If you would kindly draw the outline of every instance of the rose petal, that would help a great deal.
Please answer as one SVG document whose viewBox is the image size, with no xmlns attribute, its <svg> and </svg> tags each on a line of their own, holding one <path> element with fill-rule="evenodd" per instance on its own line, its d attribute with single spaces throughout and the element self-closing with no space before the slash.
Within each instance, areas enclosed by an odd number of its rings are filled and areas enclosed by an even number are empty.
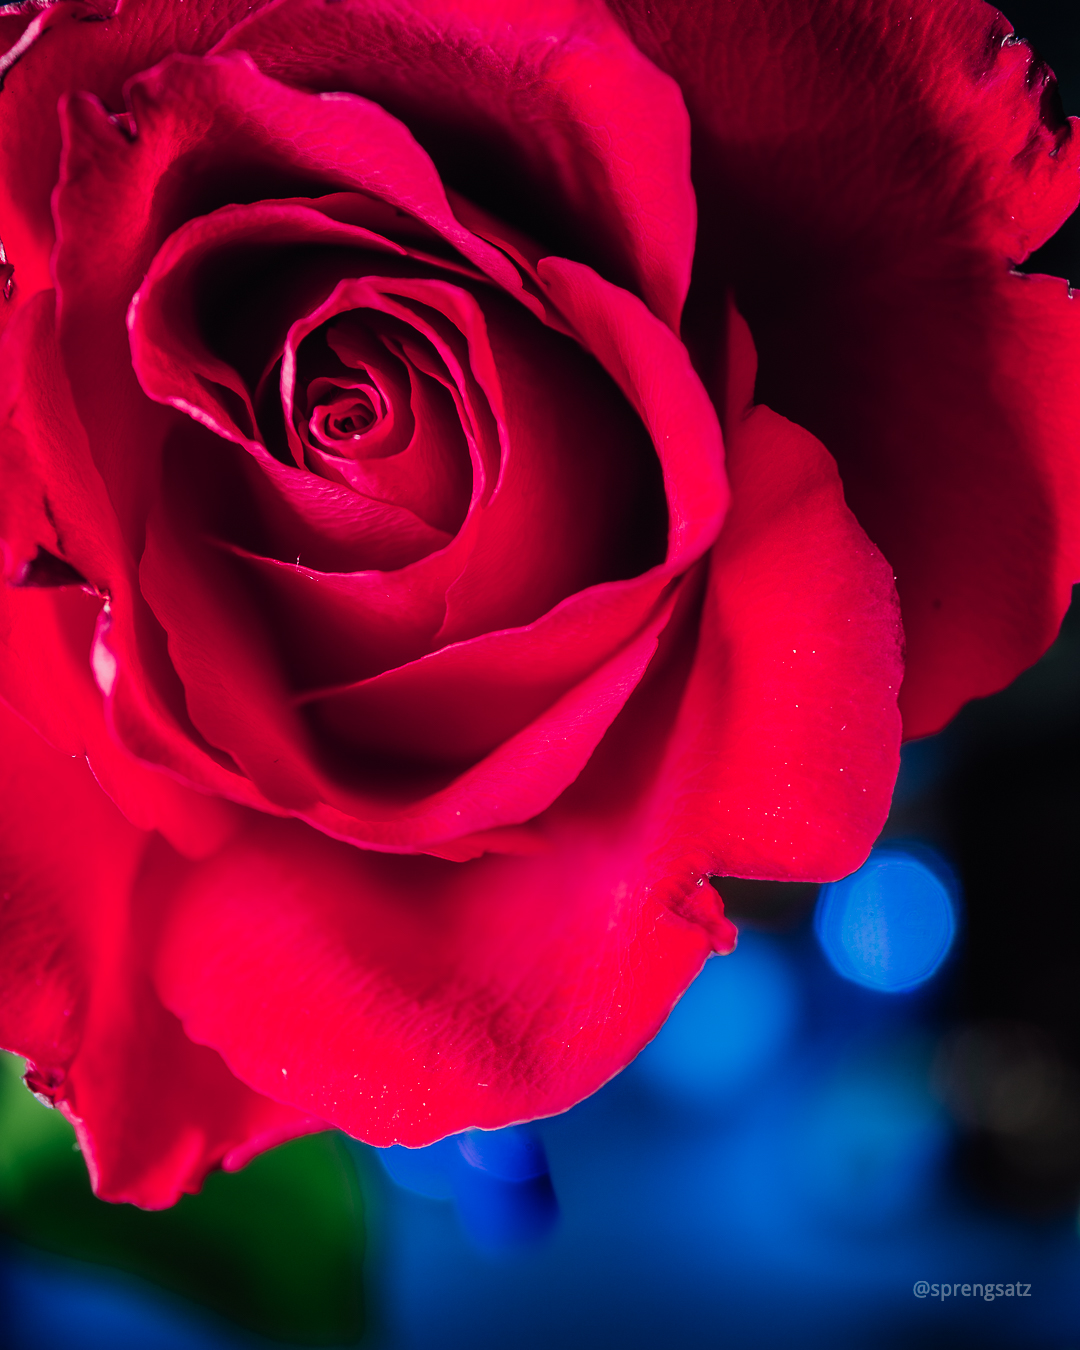
<svg viewBox="0 0 1080 1350">
<path fill-rule="evenodd" d="M 175 56 L 132 81 L 126 92 L 137 130 L 132 140 L 89 95 L 68 96 L 61 109 L 65 148 L 55 200 L 58 240 L 55 265 L 60 311 L 59 329 L 79 413 L 129 539 L 136 548 L 157 480 L 160 446 L 170 424 L 168 413 L 142 396 L 131 370 L 124 316 L 159 246 L 185 220 L 241 198 L 282 197 L 303 184 L 317 196 L 340 189 L 368 190 L 393 207 L 417 217 L 471 261 L 515 290 L 521 290 L 520 276 L 503 255 L 455 222 L 431 162 L 402 125 L 375 105 L 349 94 L 318 96 L 298 92 L 261 75 L 242 53 L 202 60 Z M 128 452 L 131 444 L 140 444 L 139 473 Z"/>
<path fill-rule="evenodd" d="M 103 778 L 121 802 L 154 801 L 160 794 L 137 786 L 143 770 L 135 774 L 131 788 L 120 786 L 130 755 L 119 754 L 110 766 L 102 758 L 122 745 L 133 756 L 174 773 L 182 780 L 233 799 L 267 805 L 249 782 L 207 747 L 187 717 L 182 688 L 167 658 L 164 633 L 140 594 L 133 558 L 120 534 L 111 502 L 91 457 L 84 430 L 77 417 L 55 339 L 53 292 L 40 292 L 21 308 L 4 336 L 0 364 L 0 417 L 0 453 L 18 456 L 12 468 L 21 491 L 13 494 L 23 546 L 38 543 L 71 562 L 108 605 L 101 607 L 91 649 L 77 657 L 76 683 L 85 678 L 84 660 L 97 665 L 99 680 L 107 685 L 104 712 L 108 735 L 99 742 L 93 724 L 83 731 Z M 5 677 L 9 687 L 25 688 L 24 659 L 37 668 L 32 635 L 25 647 L 13 647 Z M 38 691 L 33 706 L 19 694 L 17 704 L 33 720 L 43 715 Z M 175 827 L 167 815 L 154 821 L 170 831 Z M 42 725 L 49 737 L 51 722 Z"/>
<path fill-rule="evenodd" d="M 248 263 L 253 252 L 287 244 L 310 248 L 349 245 L 357 249 L 357 260 L 369 259 L 377 245 L 386 253 L 399 254 L 405 251 L 364 229 L 328 218 L 323 212 L 292 202 L 272 202 L 244 207 L 227 207 L 183 225 L 161 247 L 128 311 L 132 363 L 143 389 L 155 401 L 177 408 L 225 439 L 241 444 L 259 464 L 261 481 L 246 476 L 257 497 L 259 514 L 271 535 L 285 536 L 290 557 L 294 549 L 314 563 L 332 544 L 336 565 L 398 567 L 445 546 L 450 537 L 403 506 L 346 490 L 348 485 L 319 478 L 300 466 L 283 465 L 267 449 L 256 423 L 251 390 L 237 370 L 209 347 L 206 335 L 199 331 L 198 303 L 209 282 L 198 283 L 198 271 L 209 259 L 236 266 L 235 250 L 242 247 Z M 307 290 L 302 276 L 281 288 L 289 299 Z M 259 331 L 258 338 L 271 360 L 278 345 Z M 293 317 L 276 316 L 281 344 Z M 336 283 L 315 280 L 320 302 Z M 265 314 L 252 315 L 250 323 L 265 325 Z"/>
<path fill-rule="evenodd" d="M 913 5 L 906 1 L 775 4 L 764 23 L 757 0 L 613 0 L 612 6 L 644 52 L 680 82 L 696 130 L 694 174 L 701 212 L 696 289 L 684 325 L 702 369 L 712 369 L 722 291 L 731 282 L 761 350 L 760 399 L 818 435 L 839 460 L 849 503 L 896 570 L 907 641 L 907 669 L 902 695 L 907 735 L 933 733 L 969 698 L 989 694 L 1035 660 L 1053 638 L 1080 570 L 1075 369 L 1080 359 L 1076 322 L 1065 294 L 1006 275 L 1061 224 L 1077 203 L 1080 138 L 1059 115 L 1050 75 L 997 11 L 975 0 Z"/>
<path fill-rule="evenodd" d="M 233 28 L 216 51 L 246 50 L 269 75 L 308 88 L 361 92 L 403 119 L 432 156 L 445 179 L 501 216 L 513 216 L 552 250 L 590 262 L 610 279 L 639 292 L 662 319 L 677 329 L 693 256 L 695 208 L 689 181 L 689 129 L 684 108 L 675 87 L 627 42 L 602 5 L 585 0 L 453 0 L 404 5 L 391 0 L 287 0 Z"/>
<path fill-rule="evenodd" d="M 488 633 L 468 641 L 450 645 L 410 663 L 340 689 L 312 691 L 299 697 L 330 743 L 355 752 L 362 763 L 366 756 L 453 765 L 467 764 L 492 753 L 602 666 L 651 618 L 665 587 L 652 578 L 647 585 L 609 583 L 577 593 L 526 627 Z"/>
<path fill-rule="evenodd" d="M 703 930 L 673 915 L 638 885 L 637 859 L 624 845 L 586 836 L 555 853 L 524 860 L 487 858 L 466 864 L 369 854 L 335 843 L 297 823 L 282 831 L 257 828 L 194 877 L 176 903 L 158 950 L 156 985 L 194 1039 L 217 1045 L 240 1078 L 374 1143 L 421 1145 L 468 1126 L 494 1127 L 567 1108 L 616 1072 L 654 1033 L 711 948 Z"/>
<path fill-rule="evenodd" d="M 214 851 L 239 825 L 239 812 L 231 803 L 196 791 L 134 758 L 108 734 L 100 688 L 95 685 L 91 670 L 91 654 L 102 601 L 75 588 L 52 591 L 4 589 L 0 590 L 0 696 L 57 750 L 73 758 L 86 759 L 99 784 L 131 823 L 144 830 L 158 829 L 181 854 L 198 858 Z"/>
<path fill-rule="evenodd" d="M 0 428 L 5 454 L 4 493 L 0 501 L 0 522 L 5 543 L 5 576 L 14 579 L 39 546 L 64 558 L 91 584 L 105 591 L 113 577 L 128 565 L 128 554 L 117 530 L 106 489 L 90 457 L 85 437 L 71 407 L 70 392 L 55 340 L 55 294 L 51 290 L 39 293 L 19 308 L 5 332 L 0 347 Z"/>
<path fill-rule="evenodd" d="M 794 413 L 836 450 L 849 503 L 895 569 L 905 631 L 906 673 L 900 699 L 907 737 L 936 732 L 966 700 L 1000 690 L 1054 641 L 1080 573 L 1080 311 L 1066 282 L 977 268 L 929 286 L 916 277 L 859 286 L 855 294 L 834 297 L 844 312 L 831 347 L 831 377 L 821 379 L 819 336 L 800 345 L 801 373 L 759 382 L 759 396 Z M 828 389 L 845 374 L 850 393 L 842 409 L 827 403 Z M 765 334 L 762 349 L 775 361 L 784 358 Z M 873 311 L 872 326 L 854 319 Z"/>
<path fill-rule="evenodd" d="M 174 515 L 183 493 L 170 488 L 150 529 L 142 565 L 142 587 L 170 635 L 170 653 L 183 681 L 191 714 L 205 737 L 239 762 L 270 799 L 334 834 L 373 847 L 403 849 L 440 845 L 452 837 L 524 820 L 544 808 L 569 784 L 633 687 L 627 672 L 639 679 L 657 632 L 655 606 L 670 582 L 696 560 L 714 539 L 727 500 L 715 413 L 674 336 L 637 299 L 577 265 L 550 260 L 549 284 L 563 310 L 581 323 L 651 430 L 672 503 L 667 560 L 628 581 L 591 588 L 588 574 L 565 578 L 566 567 L 579 566 L 577 532 L 606 539 L 599 508 L 618 501 L 617 484 L 585 494 L 582 523 L 564 531 L 578 490 L 591 488 L 587 457 L 611 435 L 613 404 L 587 382 L 577 418 L 559 422 L 559 400 L 542 396 L 556 347 L 516 366 L 516 345 L 529 329 L 567 349 L 554 387 L 573 393 L 584 376 L 580 355 L 509 301 L 497 301 L 516 322 L 508 337 L 499 322 L 490 331 L 503 336 L 497 360 L 468 357 L 507 433 L 500 481 L 488 511 L 474 516 L 479 541 L 449 593 L 448 617 L 435 641 L 453 643 L 451 623 L 495 630 L 473 649 L 447 650 L 349 690 L 323 690 L 317 724 L 298 721 L 274 645 L 237 573 L 191 543 L 193 532 Z M 378 797 L 346 791 L 346 781 L 329 780 L 315 750 L 330 727 L 343 750 L 352 746 L 359 785 L 369 779 L 373 755 L 416 753 L 416 762 Z M 516 632 L 571 584 L 584 587 L 549 622 Z M 506 609 L 507 582 L 520 573 L 528 609 L 517 615 Z M 533 765 L 538 745 L 562 744 L 543 774 Z M 570 458 L 562 488 L 554 472 L 556 447 Z M 625 486 L 625 444 L 616 436 L 614 461 Z M 606 529 L 625 529 L 626 509 L 611 513 Z M 427 754 L 421 753 L 418 726 L 436 736 Z M 361 619 L 369 599 L 358 583 L 356 614 Z M 492 697 L 488 675 L 498 670 L 503 692 Z M 512 373 L 502 394 L 493 382 L 504 368 Z M 341 578 L 334 586 L 334 608 L 347 598 Z M 494 294 L 484 300 L 486 318 L 499 314 Z M 554 538 L 566 544 L 553 552 L 564 572 L 547 561 Z M 405 711 L 418 703 L 430 709 L 430 718 Z M 409 625 L 431 612 L 419 609 L 407 613 Z M 568 640 L 575 648 L 569 665 L 561 649 Z M 434 299 L 429 281 L 416 294 Z M 532 402 L 514 406 L 523 391 Z"/>
<path fill-rule="evenodd" d="M 441 552 L 396 570 L 349 573 L 321 572 L 300 564 L 263 557 L 231 546 L 226 550 L 243 560 L 256 581 L 257 608 L 273 616 L 278 661 L 282 663 L 289 690 L 316 690 L 327 685 L 343 685 L 416 660 L 431 650 L 445 614 L 446 574 L 461 565 L 446 556 L 454 552 L 453 544 Z"/>
<path fill-rule="evenodd" d="M 288 201 L 272 201 L 243 206 L 228 206 L 182 224 L 159 249 L 129 307 L 127 317 L 132 363 L 143 389 L 152 398 L 193 416 L 220 436 L 242 443 L 259 437 L 252 395 L 241 374 L 211 344 L 206 331 L 206 291 L 220 291 L 227 266 L 249 263 L 253 253 L 265 256 L 270 266 L 288 245 L 296 251 L 335 248 L 356 250 L 361 260 L 377 254 L 404 255 L 404 248 L 366 229 L 335 220 L 315 208 Z M 268 356 L 277 349 L 293 316 L 279 317 L 279 343 L 265 336 L 266 314 L 261 313 L 246 325 L 249 340 L 265 348 Z M 213 278 L 199 277 L 210 261 L 218 264 Z M 243 427 L 237 424 L 237 399 L 246 414 Z M 295 287 L 283 286 L 287 299 Z"/>
<path fill-rule="evenodd" d="M 0 694 L 54 745 L 72 755 L 87 755 L 100 782 L 130 819 L 143 828 L 159 827 L 185 853 L 198 854 L 218 845 L 230 828 L 231 807 L 191 790 L 136 761 L 107 731 L 101 693 L 91 678 L 91 653 L 105 595 L 109 595 L 113 640 L 128 641 L 140 652 L 134 668 L 140 670 L 148 652 L 134 635 L 135 615 L 146 609 L 131 588 L 132 565 L 73 409 L 54 337 L 52 292 L 42 292 L 23 305 L 5 334 L 0 352 L 0 456 L 13 490 L 4 494 L 0 519 L 13 577 L 30 548 L 43 547 L 75 568 L 99 593 L 93 597 L 78 591 L 5 590 L 0 600 Z M 148 689 L 141 697 L 145 717 L 167 727 L 171 721 L 167 708 Z"/>
<path fill-rule="evenodd" d="M 899 762 L 900 719 L 896 701 L 903 674 L 900 620 L 891 570 L 848 510 L 833 460 L 815 438 L 765 407 L 752 407 L 753 351 L 744 322 L 730 311 L 728 345 L 731 376 L 725 430 L 734 507 L 713 553 L 694 664 L 658 779 L 655 863 L 674 877 L 693 872 L 787 880 L 836 880 L 863 862 L 886 819 Z"/>
<path fill-rule="evenodd" d="M 293 707 L 271 636 L 262 628 L 240 576 L 206 551 L 180 551 L 164 515 L 150 531 L 141 569 L 142 586 L 170 634 L 170 655 L 182 678 L 192 718 L 211 744 L 224 748 L 269 800 L 336 835 L 370 847 L 412 851 L 494 825 L 524 821 L 544 808 L 572 781 L 642 675 L 670 611 L 671 599 L 654 605 L 651 615 L 640 615 L 641 599 L 657 582 L 621 583 L 613 596 L 588 597 L 599 612 L 590 640 L 600 646 L 591 673 L 475 766 L 456 774 L 434 759 L 389 767 L 355 755 L 347 765 L 358 786 L 323 765 L 319 742 Z M 558 640 L 549 646 L 532 634 L 532 661 L 526 657 L 523 673 L 566 662 Z M 534 716 L 526 677 L 519 725 Z M 432 695 L 438 692 L 438 663 L 432 673 Z M 587 602 L 580 595 L 574 598 L 577 614 Z"/>
<path fill-rule="evenodd" d="M 56 752 L 0 704 L 0 761 L 5 809 L 1 822 L 3 867 L 0 936 L 5 997 L 0 1014 L 0 1044 L 30 1060 L 29 1084 L 59 1107 L 75 1127 L 97 1195 L 157 1209 L 174 1203 L 182 1192 L 196 1190 L 211 1166 L 238 1167 L 263 1148 L 322 1126 L 322 1122 L 253 1093 L 234 1079 L 216 1054 L 187 1040 L 175 1018 L 161 1006 L 147 976 L 146 958 L 156 910 L 168 892 L 176 859 L 165 846 L 150 848 L 151 836 L 130 826 L 100 790 L 85 766 Z"/>
<path fill-rule="evenodd" d="M 482 309 L 468 291 L 441 278 L 383 276 L 376 274 L 341 280 L 324 303 L 292 324 L 285 342 L 281 379 L 282 403 L 287 419 L 294 420 L 299 347 L 309 336 L 335 319 L 338 346 L 348 342 L 349 328 L 373 323 L 387 342 L 397 347 L 412 376 L 418 397 L 412 406 L 417 432 L 411 445 L 396 457 L 355 464 L 344 476 L 356 490 L 379 500 L 396 501 L 428 520 L 435 518 L 448 534 L 457 533 L 467 506 L 474 510 L 492 495 L 501 457 L 498 428 L 483 384 L 497 384 Z M 298 434 L 293 440 L 294 454 L 304 457 Z M 448 397 L 437 399 L 439 385 Z"/>
<path fill-rule="evenodd" d="M 665 517 L 661 478 L 669 457 L 666 443 L 648 435 L 653 429 L 648 419 L 634 419 L 635 398 L 620 398 L 617 386 L 578 347 L 499 295 L 478 293 L 490 341 L 499 390 L 484 386 L 502 429 L 502 467 L 490 501 L 479 517 L 476 543 L 467 564 L 447 591 L 447 614 L 438 639 L 447 644 L 482 633 L 528 624 L 572 593 L 608 581 L 652 573 L 653 594 L 692 560 L 694 555 L 663 558 Z M 705 531 L 718 528 L 716 497 L 723 493 L 722 449 L 714 417 L 701 391 L 704 415 L 685 451 L 687 460 L 701 461 L 720 482 L 705 483 L 696 507 Z M 637 354 L 669 353 L 680 345 L 636 298 L 594 278 L 603 304 L 617 307 L 624 299 L 637 308 L 628 341 Z M 701 388 L 688 366 L 671 370 L 672 382 L 656 399 L 657 404 L 696 399 Z M 603 361 L 585 337 L 584 347 Z"/>
<path fill-rule="evenodd" d="M 572 788 L 511 842 L 518 854 L 460 863 L 375 855 L 345 848 L 296 825 L 260 826 L 192 873 L 170 912 L 155 967 L 157 988 L 194 1039 L 216 1047 L 241 1079 L 376 1144 L 422 1145 L 469 1126 L 492 1128 L 566 1108 L 601 1085 L 649 1040 L 709 950 L 730 950 L 735 937 L 704 874 L 730 864 L 767 876 L 838 876 L 864 857 L 884 818 L 898 761 L 899 630 L 890 570 L 847 512 L 831 458 L 813 438 L 763 408 L 746 413 L 753 382 L 752 351 L 744 328 L 733 317 L 730 445 L 737 491 L 710 577 L 700 644 L 697 640 L 699 593 L 688 585 L 662 639 L 662 651 Z"/>
<path fill-rule="evenodd" d="M 57 179 L 61 148 L 60 125 L 52 114 L 64 93 L 90 91 L 112 109 L 122 108 L 124 82 L 173 52 L 205 52 L 261 0 L 184 0 L 184 4 L 147 13 L 147 5 L 136 0 L 119 6 L 108 0 L 61 0 L 30 16 L 39 36 L 3 74 L 3 97 L 0 101 L 0 213 L 6 250 L 16 270 L 15 308 L 39 290 L 53 287 L 49 261 L 55 238 L 49 198 Z M 21 25 L 22 19 L 5 18 L 5 25 Z M 6 311 L 0 305 L 0 328 Z"/>
<path fill-rule="evenodd" d="M 715 429 L 715 411 L 691 366 L 686 349 L 650 317 L 634 296 L 611 285 L 586 267 L 566 259 L 549 257 L 541 260 L 538 270 L 543 285 L 588 349 L 615 380 L 649 432 L 661 464 L 669 520 L 667 566 L 675 571 L 696 560 L 717 539 L 730 496 L 724 473 L 722 445 Z"/>
<path fill-rule="evenodd" d="M 410 363 L 408 395 L 395 417 L 392 407 L 386 416 L 374 418 L 370 427 L 350 428 L 345 432 L 315 431 L 316 420 L 354 419 L 353 408 L 371 407 L 375 399 L 365 399 L 365 390 L 318 379 L 308 386 L 307 402 L 313 406 L 308 429 L 301 428 L 308 467 L 322 474 L 336 478 L 363 495 L 405 506 L 452 538 L 460 528 L 470 503 L 472 480 L 470 457 L 452 396 L 443 384 Z M 403 422 L 410 422 L 408 433 L 395 448 L 388 434 Z M 389 351 L 384 351 L 383 362 L 394 359 Z"/>
</svg>

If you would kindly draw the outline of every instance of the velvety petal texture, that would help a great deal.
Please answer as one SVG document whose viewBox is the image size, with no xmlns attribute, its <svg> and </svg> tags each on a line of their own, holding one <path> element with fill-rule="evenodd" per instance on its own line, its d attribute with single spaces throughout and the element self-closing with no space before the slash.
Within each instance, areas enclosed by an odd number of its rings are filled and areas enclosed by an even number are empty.
<svg viewBox="0 0 1080 1350">
<path fill-rule="evenodd" d="M 613 279 L 636 290 L 665 321 L 676 327 L 690 277 L 696 213 L 689 177 L 689 126 L 685 106 L 674 83 L 627 41 L 605 6 L 592 0 L 421 0 L 420 4 L 395 0 L 277 0 L 228 33 L 215 51 L 244 50 L 267 74 L 306 88 L 363 93 L 399 117 L 436 160 L 445 178 L 468 196 L 565 252 L 603 268 Z"/>
<path fill-rule="evenodd" d="M 891 783 L 898 763 L 899 622 L 890 571 L 845 507 L 834 464 L 818 442 L 765 409 L 749 409 L 753 354 L 744 326 L 733 317 L 731 341 L 743 382 L 733 390 L 728 460 L 739 486 L 721 548 L 665 631 L 663 650 L 575 785 L 530 826 L 531 852 L 461 864 L 361 853 L 291 827 L 260 825 L 196 871 L 173 909 L 156 968 L 159 991 L 195 1040 L 215 1046 L 245 1082 L 379 1144 L 418 1144 L 474 1123 L 485 1127 L 567 1106 L 598 1086 L 649 1040 L 709 950 L 729 951 L 735 935 L 704 878 L 710 873 L 825 878 L 858 866 L 885 819 L 890 794 L 867 785 Z M 240 1009 L 255 999 L 259 1010 L 254 1039 Z"/>
<path fill-rule="evenodd" d="M 155 995 L 146 961 L 162 906 L 177 880 L 175 871 L 182 861 L 152 834 L 133 827 L 108 800 L 84 763 L 55 751 L 10 711 L 0 707 L 0 772 L 3 790 L 0 943 L 4 997 L 0 1014 L 0 1042 L 29 1058 L 28 1084 L 72 1121 L 97 1194 L 155 1209 L 173 1204 L 183 1191 L 196 1191 L 209 1167 L 237 1168 L 262 1149 L 323 1124 L 253 1092 L 236 1079 L 214 1052 L 192 1043 Z"/>
<path fill-rule="evenodd" d="M 59 336 L 94 459 L 128 523 L 129 551 L 143 554 L 130 622 L 160 623 L 191 721 L 208 743 L 197 783 L 221 791 L 221 760 L 243 772 L 237 799 L 290 811 L 335 835 L 372 847 L 410 850 L 534 816 L 574 779 L 640 674 L 678 578 L 717 536 L 726 500 L 718 422 L 679 342 L 642 302 L 578 264 L 547 259 L 526 305 L 521 274 L 502 252 L 455 221 L 432 163 L 399 122 L 359 96 L 303 94 L 260 74 L 243 54 L 171 59 L 128 88 L 133 130 L 125 131 L 85 97 L 65 104 L 66 145 L 56 199 Z M 451 455 L 435 484 L 412 481 L 408 501 L 328 466 L 300 441 L 297 381 L 369 370 L 394 360 L 409 381 L 412 424 Z M 281 569 L 306 557 L 340 598 L 356 594 L 349 625 L 358 662 L 350 669 L 335 638 L 322 665 L 308 642 L 302 674 L 290 654 L 302 644 L 280 624 Z M 113 723 L 137 755 L 162 733 L 134 700 L 153 676 L 120 634 L 129 617 L 113 602 L 109 644 L 117 669 L 108 691 Z M 174 197 L 212 205 L 225 169 L 233 196 L 242 170 L 254 192 L 307 179 L 325 190 L 304 205 L 282 199 L 195 216 L 170 236 Z M 217 314 L 251 301 L 273 269 L 280 312 L 255 311 L 267 341 L 246 376 L 226 359 L 235 340 Z M 414 661 L 395 666 L 379 649 L 388 584 L 397 596 L 390 618 L 401 640 L 415 606 Z M 569 665 L 560 653 L 568 622 L 578 628 L 588 610 L 593 631 Z M 452 652 L 482 638 L 485 679 L 472 679 Z M 249 270 L 223 303 L 218 280 L 242 253 Z M 425 522 L 425 491 L 448 511 L 456 494 L 468 510 Z M 278 421 L 259 416 L 268 381 L 281 383 Z M 127 387 L 102 382 L 130 341 Z M 200 472 L 199 438 L 191 419 L 220 438 Z M 192 775 L 190 738 L 168 766 Z M 373 232 L 403 216 L 406 243 Z M 122 448 L 141 443 L 141 486 Z M 128 272 L 109 265 L 123 232 Z M 498 647 L 518 648 L 516 679 Z M 142 257 L 150 266 L 129 302 Z M 537 773 L 537 744 L 553 747 Z M 109 313 L 112 350 L 98 329 Z"/>
<path fill-rule="evenodd" d="M 57 180 L 61 145 L 60 124 L 53 114 L 61 97 L 74 90 L 91 92 L 115 108 L 121 108 L 124 81 L 174 52 L 205 51 L 252 11 L 248 0 L 199 0 L 163 6 L 100 0 L 60 0 L 39 10 L 27 5 L 28 19 L 15 15 L 1 38 L 15 38 L 2 59 L 3 100 L 0 111 L 0 232 L 13 273 L 12 299 L 16 306 L 50 284 L 49 258 L 55 238 L 49 199 Z"/>
<path fill-rule="evenodd" d="M 717 303 L 731 285 L 761 353 L 758 398 L 818 435 L 840 463 L 848 503 L 894 567 L 904 616 L 907 664 L 901 699 L 909 737 L 937 731 L 966 699 L 995 692 L 1043 653 L 1056 634 L 1080 570 L 1080 320 L 1068 286 L 1011 271 L 1063 223 L 1080 198 L 1080 137 L 1061 113 L 1052 76 L 999 13 L 981 0 L 927 3 L 812 0 L 613 0 L 611 5 L 642 50 L 681 84 L 694 128 L 693 174 L 701 216 L 695 285 L 684 331 L 703 371 L 715 361 Z"/>
<path fill-rule="evenodd" d="M 1008 28 L 974 0 L 862 3 L 635 0 L 266 0 L 62 0 L 0 14 L 0 778 L 9 807 L 0 826 L 0 1044 L 28 1057 L 28 1082 L 73 1120 L 98 1194 L 155 1208 L 288 1136 L 333 1125 L 374 1143 L 414 1145 L 566 1109 L 619 1071 L 650 1039 L 709 954 L 731 952 L 736 937 L 709 875 L 828 881 L 860 865 L 884 822 L 898 765 L 901 682 L 909 733 L 924 732 L 1031 661 L 1048 640 L 1076 565 L 1076 317 L 1065 284 L 1008 271 L 1072 208 L 1078 158 Z"/>
</svg>

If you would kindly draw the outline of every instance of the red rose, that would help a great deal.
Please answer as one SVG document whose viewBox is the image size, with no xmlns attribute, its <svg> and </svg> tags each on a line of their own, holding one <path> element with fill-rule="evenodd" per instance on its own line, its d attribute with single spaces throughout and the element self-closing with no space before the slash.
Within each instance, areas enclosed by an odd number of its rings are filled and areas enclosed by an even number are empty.
<svg viewBox="0 0 1080 1350">
<path fill-rule="evenodd" d="M 854 869 L 882 826 L 897 765 L 899 658 L 893 567 L 904 608 L 908 731 L 933 731 L 967 698 L 999 687 L 1048 645 L 1079 569 L 1066 508 L 1076 507 L 1076 322 L 1064 283 L 1009 273 L 1077 200 L 1076 147 L 1006 23 L 982 4 L 724 0 L 603 6 L 598 0 L 272 0 L 128 0 L 112 10 L 66 0 L 0 15 L 0 236 L 4 243 L 0 397 L 4 777 L 1 1042 L 31 1060 L 30 1081 L 74 1121 L 99 1194 L 156 1207 L 287 1136 L 329 1123 L 381 1145 L 560 1111 L 601 1085 L 647 1042 L 708 954 L 735 941 L 707 874 L 826 880 Z"/>
</svg>

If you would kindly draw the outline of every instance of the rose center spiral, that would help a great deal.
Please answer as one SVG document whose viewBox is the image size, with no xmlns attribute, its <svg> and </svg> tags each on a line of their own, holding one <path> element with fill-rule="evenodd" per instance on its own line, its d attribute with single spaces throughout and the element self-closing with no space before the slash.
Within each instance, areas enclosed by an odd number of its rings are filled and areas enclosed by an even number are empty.
<svg viewBox="0 0 1080 1350">
<path fill-rule="evenodd" d="M 316 380 L 308 392 L 308 400 L 311 410 L 308 423 L 309 433 L 314 442 L 331 454 L 353 457 L 364 450 L 362 444 L 365 437 L 387 414 L 385 400 L 377 389 L 369 385 L 351 385 L 343 387 L 324 380 Z"/>
</svg>

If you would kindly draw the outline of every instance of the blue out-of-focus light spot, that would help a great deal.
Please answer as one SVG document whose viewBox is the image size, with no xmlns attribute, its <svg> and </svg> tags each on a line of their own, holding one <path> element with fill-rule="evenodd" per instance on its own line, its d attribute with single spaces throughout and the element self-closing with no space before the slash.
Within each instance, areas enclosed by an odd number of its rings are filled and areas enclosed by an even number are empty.
<svg viewBox="0 0 1080 1350">
<path fill-rule="evenodd" d="M 506 1181 L 478 1170 L 466 1174 L 456 1196 L 458 1213 L 463 1226 L 475 1245 L 488 1250 L 500 1251 L 532 1245 L 547 1236 L 556 1225 L 559 1213 L 556 1197 L 548 1173 L 518 1182 Z"/>
<path fill-rule="evenodd" d="M 463 1157 L 469 1165 L 506 1182 L 521 1182 L 548 1175 L 546 1156 L 539 1138 L 528 1130 L 513 1127 L 496 1131 L 470 1130 L 458 1137 L 458 1146 Z"/>
<path fill-rule="evenodd" d="M 405 1189 L 429 1199 L 452 1199 L 454 1195 L 454 1177 L 461 1160 L 456 1137 L 450 1137 L 427 1147 L 413 1149 L 398 1144 L 377 1150 L 377 1155 L 384 1169 L 395 1183 Z"/>
<path fill-rule="evenodd" d="M 663 1029 L 636 1061 L 636 1071 L 665 1096 L 688 1105 L 723 1107 L 734 1099 L 770 1065 L 789 1042 L 798 1018 L 798 994 L 791 965 L 777 943 L 761 934 L 743 933 L 733 955 L 711 959 L 677 1005 Z"/>
<path fill-rule="evenodd" d="M 877 1048 L 878 1064 L 851 1064 L 817 1084 L 799 1117 L 791 1162 L 797 1171 L 794 1186 L 816 1211 L 847 1222 L 886 1225 L 917 1209 L 930 1196 L 940 1163 L 948 1150 L 951 1136 L 939 1104 L 930 1095 L 923 1066 L 890 1061 L 887 1047 Z"/>
<path fill-rule="evenodd" d="M 531 1244 L 549 1233 L 558 1219 L 558 1205 L 550 1178 L 546 1155 L 540 1138 L 528 1127 L 510 1127 L 497 1131 L 472 1130 L 448 1138 L 426 1148 L 410 1149 L 397 1145 L 376 1151 L 384 1168 L 397 1185 L 429 1199 L 453 1199 L 463 1226 L 476 1245 L 496 1251 Z"/>
<path fill-rule="evenodd" d="M 875 850 L 866 863 L 850 877 L 822 887 L 815 915 L 815 928 L 820 944 L 834 968 L 845 978 L 881 992 L 902 992 L 917 987 L 935 974 L 950 950 L 956 931 L 955 887 L 947 867 L 936 855 L 920 847 L 917 852 L 893 846 Z"/>
</svg>

